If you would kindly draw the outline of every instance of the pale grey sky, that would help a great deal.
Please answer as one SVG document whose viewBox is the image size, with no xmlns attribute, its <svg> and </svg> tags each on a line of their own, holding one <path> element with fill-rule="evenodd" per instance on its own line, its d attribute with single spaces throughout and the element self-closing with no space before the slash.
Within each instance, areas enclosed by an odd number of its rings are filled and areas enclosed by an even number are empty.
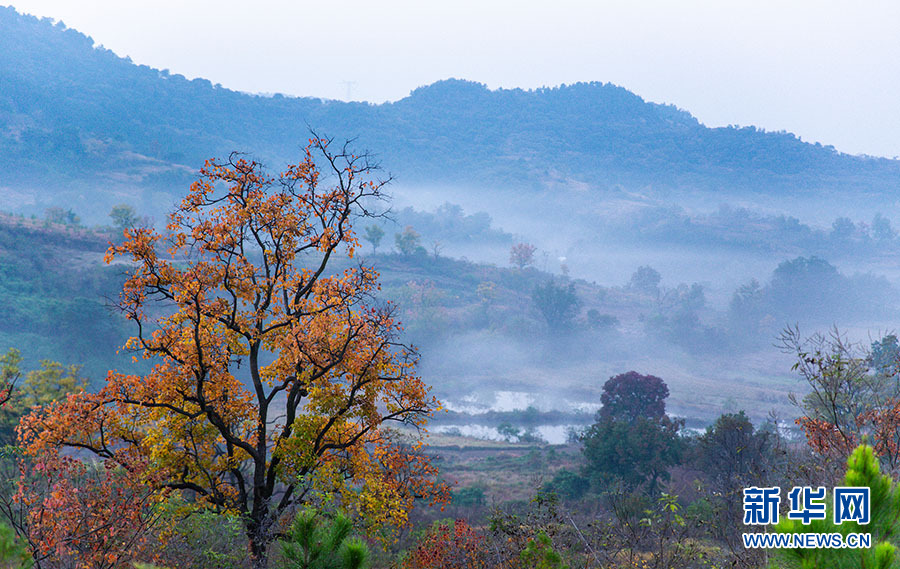
<svg viewBox="0 0 900 569">
<path fill-rule="evenodd" d="M 22 12 L 59 19 L 122 56 L 192 78 L 200 76 L 233 89 L 346 99 L 349 85 L 352 99 L 378 102 L 402 98 L 417 86 L 453 76 L 485 83 L 490 87 L 530 88 L 582 81 L 607 81 L 626 87 L 648 100 L 676 104 L 711 126 L 738 124 L 795 132 L 805 140 L 832 144 L 844 152 L 900 156 L 900 2 L 856 0 L 627 0 L 615 1 L 367 0 L 321 1 L 231 0 L 16 0 L 12 5 Z"/>
</svg>

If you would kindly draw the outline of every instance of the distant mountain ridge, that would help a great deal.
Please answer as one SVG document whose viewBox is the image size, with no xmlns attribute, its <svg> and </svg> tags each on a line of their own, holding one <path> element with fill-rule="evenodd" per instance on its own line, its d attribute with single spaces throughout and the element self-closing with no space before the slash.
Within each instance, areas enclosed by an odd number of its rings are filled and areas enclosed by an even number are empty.
<svg viewBox="0 0 900 569">
<path fill-rule="evenodd" d="M 264 97 L 235 92 L 201 79 L 192 80 L 131 62 L 95 45 L 91 38 L 53 21 L 19 14 L 12 8 L 0 8 L 0 187 L 50 188 L 51 192 L 33 198 L 39 202 L 87 188 L 150 200 L 159 193 L 181 188 L 204 159 L 237 150 L 250 152 L 276 167 L 297 156 L 312 128 L 331 136 L 357 138 L 359 147 L 371 150 L 402 183 L 469 184 L 511 190 L 567 187 L 688 188 L 720 192 L 783 192 L 830 191 L 888 194 L 900 189 L 900 160 L 844 155 L 827 146 L 809 144 L 788 133 L 745 128 L 706 128 L 687 112 L 672 106 L 649 103 L 622 87 L 594 82 L 532 90 L 511 89 L 489 90 L 484 85 L 453 79 L 418 88 L 403 100 L 377 105 L 280 96 Z"/>
</svg>

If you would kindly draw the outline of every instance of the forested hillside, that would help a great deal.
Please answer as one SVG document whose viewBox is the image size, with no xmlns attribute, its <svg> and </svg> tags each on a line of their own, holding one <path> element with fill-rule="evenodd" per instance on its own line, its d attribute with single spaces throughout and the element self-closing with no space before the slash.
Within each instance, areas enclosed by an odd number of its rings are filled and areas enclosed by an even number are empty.
<svg viewBox="0 0 900 569">
<path fill-rule="evenodd" d="M 168 209 L 167 196 L 180 189 L 206 158 L 247 150 L 276 166 L 295 157 L 309 135 L 309 129 L 336 136 L 358 137 L 403 183 L 466 183 L 508 189 L 584 186 L 596 190 L 618 185 L 660 192 L 668 188 L 695 188 L 724 193 L 758 192 L 786 194 L 816 190 L 886 193 L 896 190 L 900 161 L 843 155 L 829 147 L 804 143 L 791 134 L 746 128 L 707 128 L 684 110 L 647 102 L 622 87 L 598 82 L 532 90 L 490 90 L 480 84 L 451 79 L 422 87 L 397 102 L 374 105 L 282 96 L 263 97 L 236 92 L 206 81 L 134 64 L 99 46 L 90 37 L 57 23 L 19 14 L 12 8 L 1 8 L 0 21 L 0 184 L 8 189 L 2 208 L 39 211 L 62 196 L 116 203 L 116 195 L 139 200 L 143 210 Z"/>
<path fill-rule="evenodd" d="M 36 367 L 38 360 L 48 359 L 84 366 L 81 373 L 95 380 L 102 379 L 108 370 L 130 362 L 130 355 L 116 353 L 131 332 L 122 317 L 112 308 L 123 280 L 122 268 L 104 266 L 101 259 L 112 235 L 104 232 L 0 214 L 0 345 L 22 349 L 27 365 Z"/>
</svg>

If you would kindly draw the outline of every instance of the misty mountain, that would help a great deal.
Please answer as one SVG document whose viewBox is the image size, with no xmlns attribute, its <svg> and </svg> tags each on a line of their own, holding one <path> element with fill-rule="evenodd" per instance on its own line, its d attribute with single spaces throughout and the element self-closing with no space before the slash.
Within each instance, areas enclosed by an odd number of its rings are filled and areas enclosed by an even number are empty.
<svg viewBox="0 0 900 569">
<path fill-rule="evenodd" d="M 206 157 L 222 157 L 235 150 L 249 152 L 276 167 L 296 157 L 312 130 L 331 136 L 356 138 L 358 147 L 369 149 L 403 184 L 466 184 L 512 191 L 602 191 L 612 188 L 638 188 L 644 193 L 665 195 L 672 190 L 689 189 L 733 195 L 749 192 L 776 195 L 818 192 L 886 194 L 896 190 L 900 176 L 900 161 L 842 154 L 831 147 L 805 143 L 789 132 L 767 132 L 751 127 L 706 128 L 687 112 L 672 106 L 649 103 L 625 89 L 611 84 L 593 83 L 527 90 L 490 90 L 481 84 L 451 79 L 416 89 L 407 98 L 386 104 L 349 103 L 311 98 L 251 95 L 132 62 L 96 45 L 93 39 L 60 23 L 18 14 L 13 8 L 0 8 L 0 182 L 7 194 L 2 209 L 39 211 L 48 204 L 77 197 L 111 204 L 126 198 L 143 206 L 180 191 Z"/>
</svg>

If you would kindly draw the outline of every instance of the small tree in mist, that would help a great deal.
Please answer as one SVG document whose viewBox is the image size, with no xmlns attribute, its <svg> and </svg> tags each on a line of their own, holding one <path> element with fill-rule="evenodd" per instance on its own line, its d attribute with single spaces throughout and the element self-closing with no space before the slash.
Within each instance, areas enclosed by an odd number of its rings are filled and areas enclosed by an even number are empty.
<svg viewBox="0 0 900 569">
<path fill-rule="evenodd" d="M 537 286 L 532 295 L 532 299 L 551 331 L 558 332 L 570 329 L 581 305 L 581 301 L 576 294 L 574 284 L 566 286 L 556 284 L 551 280 L 543 285 Z"/>
<path fill-rule="evenodd" d="M 588 325 L 592 329 L 602 331 L 607 331 L 615 329 L 620 323 L 618 318 L 609 314 L 602 314 L 596 309 L 588 309 L 586 316 Z"/>
<path fill-rule="evenodd" d="M 885 377 L 900 376 L 900 342 L 895 334 L 888 334 L 881 339 L 872 343 L 870 352 L 868 359 L 873 372 L 881 375 Z"/>
<path fill-rule="evenodd" d="M 425 249 L 421 246 L 421 238 L 418 232 L 415 231 L 412 226 L 406 226 L 402 233 L 395 234 L 395 245 L 400 253 L 407 256 L 426 253 Z"/>
<path fill-rule="evenodd" d="M 756 279 L 752 279 L 749 283 L 740 286 L 734 293 L 729 305 L 729 316 L 730 324 L 735 330 L 739 330 L 744 333 L 751 332 L 757 332 L 763 325 L 767 309 L 765 291 Z"/>
<path fill-rule="evenodd" d="M 839 241 L 846 241 L 852 239 L 857 233 L 857 227 L 849 217 L 838 217 L 832 224 L 832 228 L 829 237 L 834 240 Z"/>
<path fill-rule="evenodd" d="M 769 285 L 765 291 L 766 301 L 769 309 L 776 315 L 802 314 L 807 315 L 822 314 L 823 308 L 828 311 L 828 319 L 834 319 L 836 312 L 847 313 L 849 300 L 856 294 L 845 277 L 839 273 L 836 267 L 825 260 L 814 256 L 809 257 L 800 257 L 780 263 L 774 271 Z"/>
<path fill-rule="evenodd" d="M 872 236 L 875 240 L 883 242 L 890 241 L 896 238 L 897 234 L 895 230 L 892 228 L 890 220 L 882 216 L 880 212 L 875 214 L 871 224 L 871 232 Z"/>
<path fill-rule="evenodd" d="M 364 238 L 373 245 L 373 254 L 377 252 L 377 248 L 380 244 L 385 232 L 379 225 L 370 225 L 365 228 L 365 233 Z"/>
<path fill-rule="evenodd" d="M 510 264 L 521 270 L 533 264 L 536 247 L 530 244 L 524 242 L 513 245 L 510 250 Z"/>
<path fill-rule="evenodd" d="M 138 221 L 138 217 L 134 208 L 127 204 L 120 204 L 113 206 L 109 214 L 115 228 L 120 231 L 134 227 Z"/>
<path fill-rule="evenodd" d="M 47 222 L 72 226 L 79 226 L 81 221 L 79 216 L 70 209 L 67 210 L 57 206 L 46 208 L 45 213 L 45 219 Z"/>
<path fill-rule="evenodd" d="M 661 274 L 650 266 L 640 266 L 632 275 L 628 284 L 628 288 L 634 291 L 651 296 L 659 296 L 659 285 L 661 281 Z"/>
</svg>

